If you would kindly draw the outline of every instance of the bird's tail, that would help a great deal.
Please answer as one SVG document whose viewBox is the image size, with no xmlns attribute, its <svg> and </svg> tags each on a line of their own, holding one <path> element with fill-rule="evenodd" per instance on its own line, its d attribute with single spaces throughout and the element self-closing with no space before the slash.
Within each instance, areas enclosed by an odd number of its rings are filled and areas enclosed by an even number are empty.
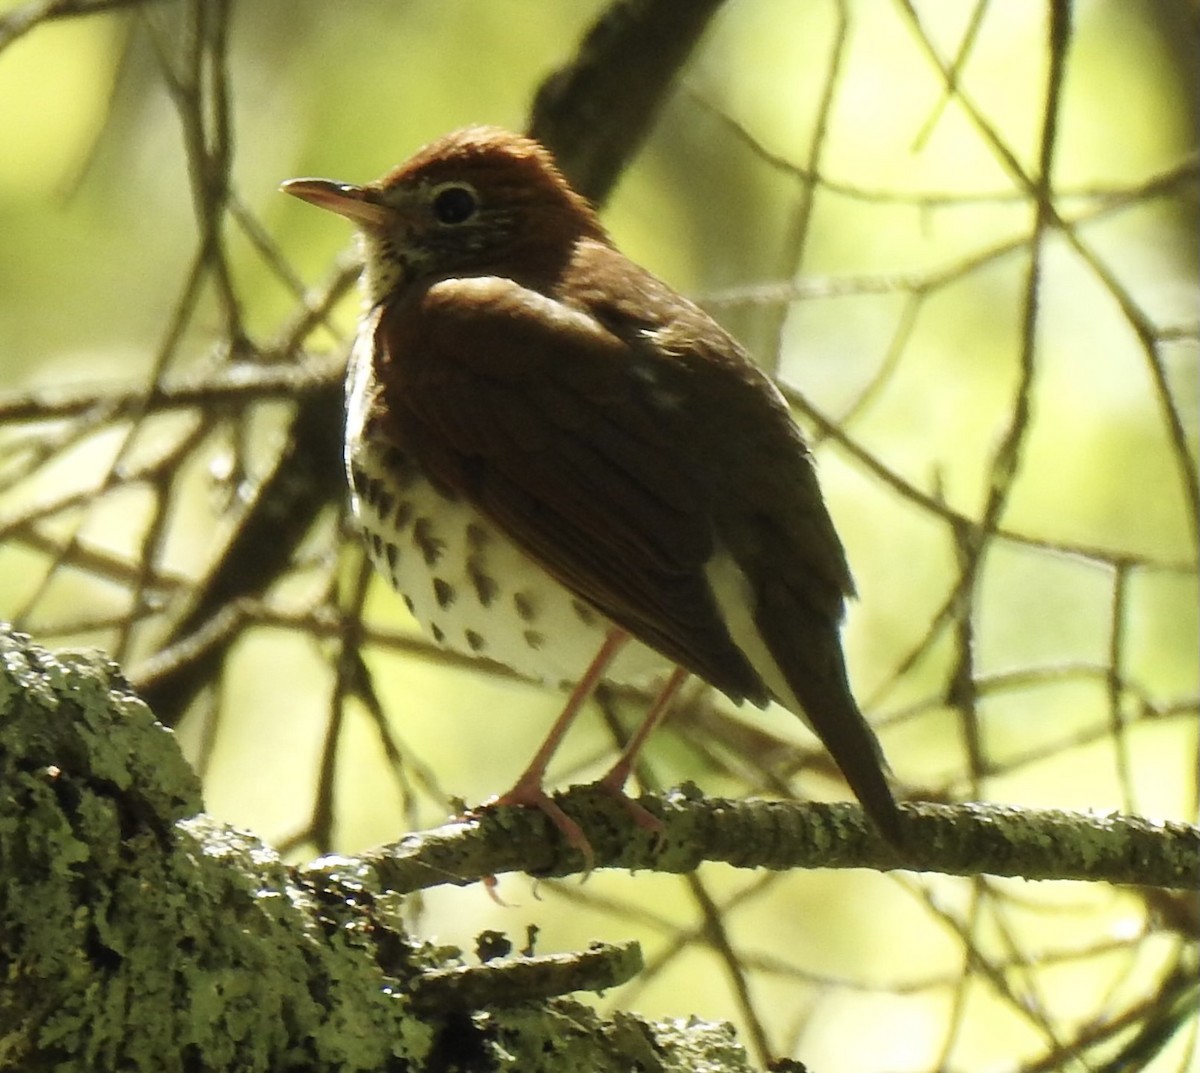
<svg viewBox="0 0 1200 1073">
<path fill-rule="evenodd" d="M 841 648 L 838 616 L 818 608 L 780 582 L 765 582 L 755 590 L 727 550 L 721 548 L 706 567 L 712 593 L 721 610 L 728 633 L 775 699 L 805 720 L 830 753 L 879 833 L 896 846 L 902 842 L 900 814 L 887 779 L 887 765 L 875 734 L 863 716 L 850 690 Z M 841 599 L 839 595 L 830 608 L 840 611 Z"/>
<path fill-rule="evenodd" d="M 804 637 L 806 653 L 800 661 L 788 661 L 786 677 L 789 695 L 779 696 L 781 703 L 804 718 L 834 759 L 850 787 L 881 835 L 894 845 L 902 843 L 902 827 L 899 811 L 887 777 L 889 769 L 876 735 L 858 707 L 849 686 L 840 645 L 835 634 L 832 639 Z"/>
</svg>

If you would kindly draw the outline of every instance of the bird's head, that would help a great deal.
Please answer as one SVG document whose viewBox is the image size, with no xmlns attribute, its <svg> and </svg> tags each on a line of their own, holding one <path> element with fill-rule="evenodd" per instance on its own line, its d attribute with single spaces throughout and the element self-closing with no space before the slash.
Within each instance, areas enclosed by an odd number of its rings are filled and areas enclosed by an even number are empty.
<svg viewBox="0 0 1200 1073">
<path fill-rule="evenodd" d="M 445 135 L 379 180 L 361 186 L 323 179 L 301 178 L 283 183 L 282 191 L 355 222 L 363 239 L 365 293 L 372 306 L 414 283 L 453 276 L 497 273 L 534 285 L 562 267 L 581 236 L 608 241 L 593 209 L 565 180 L 548 151 L 535 141 L 494 127 L 472 127 Z"/>
</svg>

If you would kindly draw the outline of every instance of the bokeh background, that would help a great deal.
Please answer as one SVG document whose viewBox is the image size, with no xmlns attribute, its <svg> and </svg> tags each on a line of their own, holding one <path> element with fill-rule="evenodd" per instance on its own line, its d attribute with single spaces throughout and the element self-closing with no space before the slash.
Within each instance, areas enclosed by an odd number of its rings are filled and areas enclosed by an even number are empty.
<svg viewBox="0 0 1200 1073">
<path fill-rule="evenodd" d="M 1197 113 L 1200 13 L 1183 0 L 729 1 L 720 6 L 603 214 L 622 249 L 710 308 L 779 377 L 816 449 L 823 485 L 861 589 L 844 631 L 854 681 L 901 782 L 917 796 L 1197 818 Z M 303 859 L 383 843 L 506 788 L 542 736 L 562 697 L 491 667 L 446 659 L 423 643 L 399 600 L 369 576 L 336 496 L 276 523 L 297 537 L 287 572 L 216 621 L 188 619 L 287 450 L 296 408 L 332 384 L 356 318 L 351 238 L 344 224 L 276 193 L 280 180 L 305 174 L 365 182 L 449 128 L 482 121 L 522 129 L 542 80 L 569 61 L 606 3 L 507 0 L 0 5 L 0 614 L 50 645 L 102 645 L 156 698 L 205 778 L 209 810 Z M 859 873 L 749 874 L 713 865 L 690 877 L 596 873 L 584 885 L 503 878 L 500 906 L 479 888 L 431 890 L 408 909 L 416 933 L 470 949 L 480 929 L 538 930 L 540 951 L 582 948 L 592 939 L 641 939 L 648 971 L 598 1003 L 649 1014 L 731 1019 L 758 1060 L 790 1053 L 817 1069 L 1096 1068 L 1119 1054 L 1155 1070 L 1183 1069 L 1196 1053 L 1195 1025 L 1160 1027 L 1195 973 L 1194 915 L 1152 894 L 1094 886 Z M 707 793 L 847 796 L 810 734 L 787 712 L 738 710 L 697 685 L 647 751 L 646 785 L 696 781 Z M 597 775 L 640 710 L 637 696 L 608 694 L 580 721 L 551 774 L 560 785 Z M 194 691 L 154 690 L 179 641 L 203 626 L 220 655 Z M 337 408 L 326 407 L 325 427 L 336 454 Z"/>
</svg>

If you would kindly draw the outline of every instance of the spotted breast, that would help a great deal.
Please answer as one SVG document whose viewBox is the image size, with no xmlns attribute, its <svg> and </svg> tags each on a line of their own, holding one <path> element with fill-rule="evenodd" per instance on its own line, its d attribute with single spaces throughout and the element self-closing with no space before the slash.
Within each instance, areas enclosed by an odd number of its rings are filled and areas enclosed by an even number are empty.
<svg viewBox="0 0 1200 1073">
<path fill-rule="evenodd" d="M 376 412 L 379 386 L 373 364 L 378 311 L 362 325 L 353 350 L 347 381 L 346 465 L 352 514 L 365 535 L 371 560 L 401 596 L 426 635 L 453 651 L 493 659 L 532 679 L 563 686 L 578 680 L 613 626 L 608 617 L 566 589 L 475 508 L 452 490 L 435 487 L 413 456 L 390 439 Z M 607 670 L 609 680 L 642 685 L 668 673 L 670 662 L 645 645 L 630 641 Z"/>
</svg>

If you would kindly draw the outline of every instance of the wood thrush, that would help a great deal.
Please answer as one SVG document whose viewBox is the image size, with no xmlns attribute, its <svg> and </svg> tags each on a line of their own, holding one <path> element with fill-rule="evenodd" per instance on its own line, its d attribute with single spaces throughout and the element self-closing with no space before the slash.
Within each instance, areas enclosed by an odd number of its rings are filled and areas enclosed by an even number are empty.
<svg viewBox="0 0 1200 1073">
<path fill-rule="evenodd" d="M 542 790 L 545 767 L 576 711 L 600 679 L 633 680 L 676 665 L 658 701 L 603 785 L 619 793 L 638 750 L 689 671 L 737 701 L 778 702 L 804 718 L 825 744 L 880 832 L 898 842 L 901 830 L 878 742 L 849 692 L 839 633 L 845 598 L 854 591 L 844 553 L 822 499 L 810 455 L 781 395 L 736 342 L 703 311 L 617 251 L 588 202 L 571 189 L 543 146 L 496 128 L 473 127 L 443 136 L 379 181 L 359 186 L 318 179 L 292 179 L 283 191 L 354 221 L 362 239 L 364 309 L 348 372 L 346 458 L 353 508 L 376 565 L 402 595 L 425 631 L 443 645 L 496 659 L 531 677 L 578 684 L 546 742 L 519 782 L 500 802 L 539 806 L 590 857 L 585 836 Z"/>
</svg>

